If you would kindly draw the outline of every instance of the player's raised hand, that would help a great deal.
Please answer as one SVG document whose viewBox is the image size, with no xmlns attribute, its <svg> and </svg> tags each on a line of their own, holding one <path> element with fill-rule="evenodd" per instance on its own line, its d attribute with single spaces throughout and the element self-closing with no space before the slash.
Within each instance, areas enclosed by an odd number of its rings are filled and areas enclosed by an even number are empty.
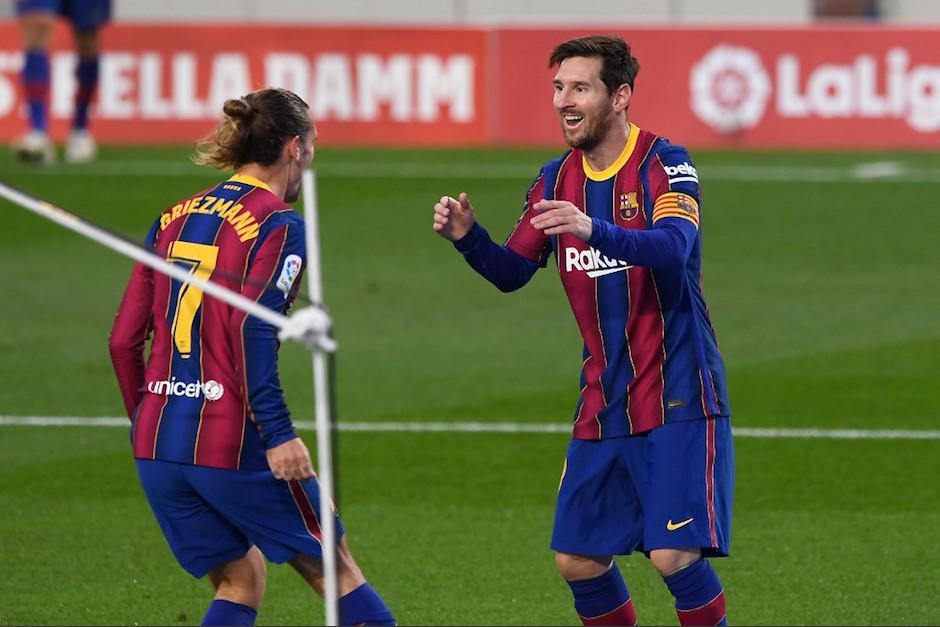
<svg viewBox="0 0 940 627">
<path fill-rule="evenodd" d="M 534 210 L 541 212 L 530 220 L 533 227 L 542 231 L 547 235 L 555 235 L 563 233 L 571 233 L 585 243 L 591 237 L 593 230 L 593 223 L 591 218 L 570 202 L 559 200 L 542 200 L 533 205 Z"/>
<path fill-rule="evenodd" d="M 462 239 L 468 233 L 475 223 L 475 215 L 466 193 L 461 193 L 457 199 L 447 196 L 442 197 L 434 207 L 434 216 L 433 229 L 448 240 L 455 241 Z"/>
<path fill-rule="evenodd" d="M 266 451 L 267 460 L 275 478 L 287 481 L 294 480 L 309 480 L 315 476 L 309 452 L 306 446 L 300 438 L 296 437 Z"/>
</svg>

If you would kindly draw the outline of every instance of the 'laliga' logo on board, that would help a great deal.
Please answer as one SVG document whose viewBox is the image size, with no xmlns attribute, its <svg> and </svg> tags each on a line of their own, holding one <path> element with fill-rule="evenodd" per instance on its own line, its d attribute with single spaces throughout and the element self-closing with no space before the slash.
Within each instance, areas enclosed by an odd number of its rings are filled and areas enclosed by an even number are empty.
<svg viewBox="0 0 940 627">
<path fill-rule="evenodd" d="M 766 68 L 757 50 L 741 46 L 722 43 L 711 49 L 690 68 L 689 83 L 692 110 L 698 118 L 718 132 L 732 133 L 753 128 L 760 123 L 768 107 L 772 105 L 777 116 L 787 119 L 902 119 L 918 133 L 932 133 L 940 129 L 940 64 L 925 62 L 913 65 L 909 49 L 898 45 L 890 47 L 881 58 L 863 51 L 850 59 L 827 59 L 823 62 L 809 62 L 801 50 L 779 54 Z"/>
<path fill-rule="evenodd" d="M 720 132 L 732 132 L 756 126 L 763 116 L 772 90 L 772 82 L 757 52 L 749 48 L 720 43 L 712 49 L 692 67 L 690 78 L 690 85 L 692 109 L 701 120 Z"/>
</svg>

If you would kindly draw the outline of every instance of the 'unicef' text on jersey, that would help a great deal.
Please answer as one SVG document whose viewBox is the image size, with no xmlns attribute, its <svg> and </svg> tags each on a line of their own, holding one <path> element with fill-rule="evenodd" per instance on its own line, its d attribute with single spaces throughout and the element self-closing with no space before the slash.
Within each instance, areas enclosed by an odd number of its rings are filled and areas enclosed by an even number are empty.
<svg viewBox="0 0 940 627">
<path fill-rule="evenodd" d="M 148 381 L 147 390 L 156 395 L 197 398 L 204 394 L 205 398 L 210 401 L 215 401 L 221 398 L 224 393 L 223 385 L 214 380 L 198 381 L 187 383 L 173 377 L 169 380 L 153 381 Z"/>
</svg>

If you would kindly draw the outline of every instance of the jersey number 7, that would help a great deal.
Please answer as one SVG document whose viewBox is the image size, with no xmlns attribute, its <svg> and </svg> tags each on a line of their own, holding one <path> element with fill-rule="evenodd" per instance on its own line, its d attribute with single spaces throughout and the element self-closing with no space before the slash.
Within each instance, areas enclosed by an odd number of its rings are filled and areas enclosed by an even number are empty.
<svg viewBox="0 0 940 627">
<path fill-rule="evenodd" d="M 179 289 L 174 317 L 171 326 L 176 349 L 183 359 L 189 359 L 191 352 L 194 318 L 202 302 L 203 290 L 191 284 L 184 284 Z M 215 268 L 219 250 L 218 246 L 193 243 L 178 240 L 171 243 L 167 260 L 189 268 L 190 273 L 203 280 L 208 280 Z"/>
</svg>

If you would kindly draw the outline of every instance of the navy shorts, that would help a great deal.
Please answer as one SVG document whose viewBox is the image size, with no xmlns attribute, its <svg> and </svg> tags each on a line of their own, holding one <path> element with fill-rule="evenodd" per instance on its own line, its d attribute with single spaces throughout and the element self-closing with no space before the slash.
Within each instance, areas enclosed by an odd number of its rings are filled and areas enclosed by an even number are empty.
<svg viewBox="0 0 940 627">
<path fill-rule="evenodd" d="M 317 481 L 284 481 L 275 479 L 270 470 L 256 471 L 218 469 L 163 461 L 136 459 L 140 480 L 154 514 L 174 555 L 182 567 L 198 579 L 215 567 L 243 556 L 255 544 L 270 562 L 283 563 L 302 553 L 321 560 L 319 513 L 319 485 Z M 334 513 L 336 537 L 341 538 L 345 530 Z"/>
<path fill-rule="evenodd" d="M 55 13 L 69 19 L 76 30 L 85 32 L 97 30 L 109 20 L 110 16 L 111 4 L 110 0 L 16 0 L 16 10 L 18 15 L 38 11 L 45 11 Z"/>
<path fill-rule="evenodd" d="M 734 452 L 729 418 L 713 418 L 665 424 L 645 434 L 596 441 L 572 440 L 569 445 L 558 493 L 551 548 L 556 551 L 587 556 L 625 555 L 635 550 L 646 552 L 661 548 L 699 548 L 706 557 L 727 556 L 729 552 L 734 482 Z"/>
</svg>

